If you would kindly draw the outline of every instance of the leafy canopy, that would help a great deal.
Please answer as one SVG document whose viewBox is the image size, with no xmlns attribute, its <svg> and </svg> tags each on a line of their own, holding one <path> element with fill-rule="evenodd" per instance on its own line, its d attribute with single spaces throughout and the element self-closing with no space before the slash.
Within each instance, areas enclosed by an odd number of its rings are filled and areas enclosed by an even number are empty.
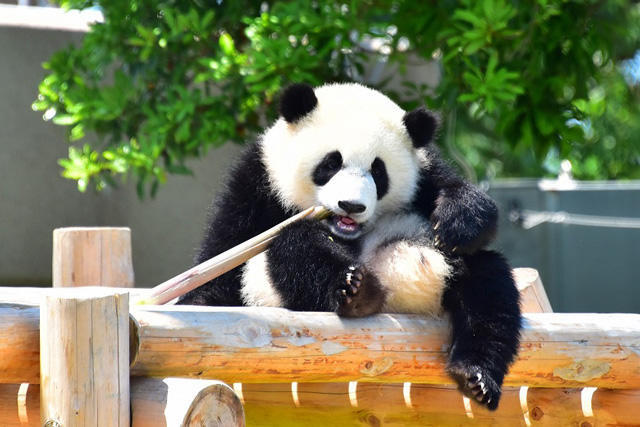
<svg viewBox="0 0 640 427">
<path fill-rule="evenodd" d="M 60 161 L 65 177 L 77 180 L 81 192 L 92 183 L 99 189 L 116 184 L 116 176 L 136 175 L 141 198 L 148 189 L 153 195 L 170 174 L 191 174 L 186 161 L 228 141 L 250 141 L 275 115 L 274 100 L 281 88 L 292 81 L 316 85 L 332 81 L 361 80 L 375 61 L 386 63 L 386 76 L 374 83 L 407 109 L 424 104 L 441 111 L 446 123 L 443 137 L 447 150 L 473 176 L 538 176 L 557 173 L 561 159 L 571 160 L 577 178 L 640 178 L 640 91 L 637 84 L 624 79 L 621 61 L 633 57 L 640 38 L 640 6 L 629 0 L 585 1 L 554 0 L 520 1 L 499 0 L 425 1 L 373 0 L 344 2 L 292 1 L 218 1 L 141 0 L 105 2 L 61 0 L 62 7 L 77 9 L 100 6 L 105 22 L 94 24 L 80 46 L 55 52 L 45 66 L 49 73 L 39 86 L 39 95 L 32 107 L 57 124 L 70 127 L 69 157 Z M 426 61 L 437 61 L 442 72 L 436 88 L 403 76 L 410 57 Z M 394 92 L 388 84 L 391 79 L 402 82 Z"/>
</svg>

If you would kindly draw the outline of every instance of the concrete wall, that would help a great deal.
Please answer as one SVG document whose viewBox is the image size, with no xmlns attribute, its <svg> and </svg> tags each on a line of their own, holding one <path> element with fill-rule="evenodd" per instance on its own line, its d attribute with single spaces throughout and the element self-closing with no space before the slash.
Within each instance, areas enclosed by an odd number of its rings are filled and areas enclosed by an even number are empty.
<svg viewBox="0 0 640 427">
<path fill-rule="evenodd" d="M 78 193 L 75 182 L 61 178 L 57 159 L 66 157 L 68 146 L 65 136 L 66 129 L 41 120 L 42 113 L 31 111 L 31 104 L 37 95 L 37 85 L 46 74 L 40 65 L 55 51 L 81 39 L 83 33 L 0 26 L 0 283 L 6 285 L 31 284 L 50 284 L 52 232 L 55 227 L 105 225 L 129 226 L 132 230 L 134 265 L 137 283 L 142 286 L 154 285 L 191 266 L 194 249 L 198 244 L 210 200 L 228 164 L 240 149 L 236 146 L 227 145 L 220 149 L 210 151 L 206 158 L 192 163 L 196 177 L 174 177 L 160 190 L 156 200 L 138 201 L 132 182 L 117 190 L 96 194 L 89 191 L 85 194 Z"/>
</svg>

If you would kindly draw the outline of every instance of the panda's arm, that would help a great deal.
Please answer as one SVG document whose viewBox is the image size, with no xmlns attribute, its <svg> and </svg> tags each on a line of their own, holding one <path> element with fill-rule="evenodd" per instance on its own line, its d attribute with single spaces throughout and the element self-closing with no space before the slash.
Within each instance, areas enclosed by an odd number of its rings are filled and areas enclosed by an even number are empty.
<svg viewBox="0 0 640 427">
<path fill-rule="evenodd" d="M 274 195 L 269 191 L 266 173 L 260 157 L 260 144 L 250 144 L 234 164 L 222 190 L 213 202 L 205 234 L 195 261 L 201 263 L 220 253 L 237 245 L 260 233 L 286 219 L 286 214 L 277 201 Z M 188 293 L 180 299 L 180 304 L 215 305 L 242 305 L 240 294 L 241 268 L 239 267 Z"/>
<path fill-rule="evenodd" d="M 444 250 L 462 254 L 467 253 L 472 253 L 486 245 L 493 239 L 497 228 L 498 210 L 493 200 L 483 192 L 471 184 L 462 179 L 440 156 L 434 147 L 429 147 L 426 165 L 422 169 L 418 190 L 414 199 L 414 208 L 430 220 L 434 232 L 436 245 Z"/>
<path fill-rule="evenodd" d="M 378 279 L 360 264 L 351 246 L 335 237 L 316 220 L 302 220 L 283 229 L 270 246 L 267 255 L 268 272 L 272 283 L 285 308 L 300 311 L 332 311 L 342 316 L 355 317 L 365 316 L 379 311 L 384 301 L 384 295 Z"/>
</svg>

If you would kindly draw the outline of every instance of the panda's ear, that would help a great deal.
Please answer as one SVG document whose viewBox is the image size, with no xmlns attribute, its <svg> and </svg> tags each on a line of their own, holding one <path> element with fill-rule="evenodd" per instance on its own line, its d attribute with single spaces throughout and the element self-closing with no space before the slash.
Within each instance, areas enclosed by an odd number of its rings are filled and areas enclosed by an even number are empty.
<svg viewBox="0 0 640 427">
<path fill-rule="evenodd" d="M 412 140 L 414 148 L 424 147 L 432 141 L 439 127 L 440 119 L 436 114 L 421 107 L 406 113 L 403 117 L 403 122 Z"/>
<path fill-rule="evenodd" d="M 318 102 L 312 87 L 306 84 L 292 84 L 285 89 L 281 96 L 280 103 L 280 115 L 289 123 L 295 123 L 315 109 Z"/>
</svg>

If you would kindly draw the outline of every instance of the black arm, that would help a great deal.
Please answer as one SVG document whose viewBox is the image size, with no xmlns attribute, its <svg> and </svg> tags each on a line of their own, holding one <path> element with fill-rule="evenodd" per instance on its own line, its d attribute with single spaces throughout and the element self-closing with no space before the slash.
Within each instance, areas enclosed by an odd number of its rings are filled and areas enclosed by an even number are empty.
<svg viewBox="0 0 640 427">
<path fill-rule="evenodd" d="M 498 215 L 498 211 L 494 202 L 484 193 L 458 176 L 453 170 L 440 156 L 436 147 L 430 145 L 427 149 L 427 164 L 422 170 L 418 190 L 413 203 L 416 210 L 424 214 L 431 222 L 434 232 L 436 245 L 444 251 L 459 254 L 472 253 L 488 244 L 493 238 L 496 232 Z"/>
</svg>

